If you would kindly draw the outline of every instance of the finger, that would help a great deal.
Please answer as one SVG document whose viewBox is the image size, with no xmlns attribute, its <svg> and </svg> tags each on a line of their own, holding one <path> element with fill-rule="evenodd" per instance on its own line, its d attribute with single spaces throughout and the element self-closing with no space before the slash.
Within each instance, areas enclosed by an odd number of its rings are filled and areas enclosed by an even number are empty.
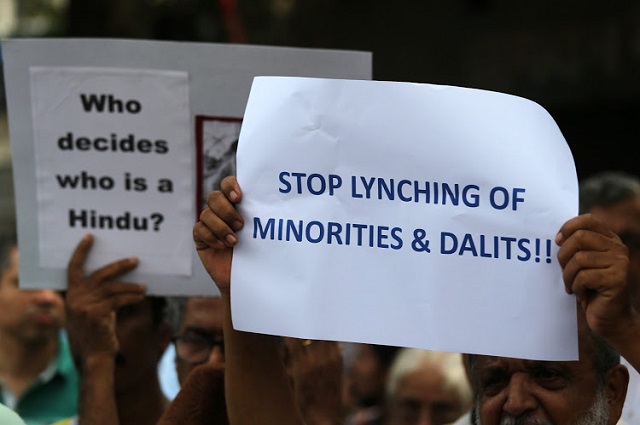
<svg viewBox="0 0 640 425">
<path fill-rule="evenodd" d="M 123 294 L 146 295 L 146 286 L 144 285 L 134 283 L 122 282 L 111 281 L 101 286 L 102 295 L 109 297 L 114 297 Z"/>
<path fill-rule="evenodd" d="M 145 293 L 139 293 L 136 294 L 132 293 L 124 293 L 122 294 L 115 295 L 109 298 L 110 307 L 112 311 L 116 311 L 121 308 L 128 305 L 135 304 L 142 302 L 145 298 Z"/>
<path fill-rule="evenodd" d="M 573 293 L 575 289 L 577 275 L 582 272 L 602 270 L 615 270 L 614 264 L 618 261 L 623 261 L 625 258 L 614 251 L 603 252 L 593 251 L 577 251 L 567 262 L 563 268 L 563 279 L 565 283 L 565 290 L 569 293 Z M 589 276 L 596 276 L 592 272 Z M 597 280 L 593 283 L 603 282 Z"/>
<path fill-rule="evenodd" d="M 199 221 L 194 227 L 193 232 L 193 237 L 195 245 L 197 250 L 201 250 L 206 249 L 211 247 L 212 248 L 220 250 L 224 249 L 228 249 L 224 241 L 214 234 L 209 228 Z"/>
<path fill-rule="evenodd" d="M 86 234 L 77 245 L 69 261 L 67 269 L 67 276 L 68 286 L 72 287 L 81 282 L 84 276 L 84 264 L 93 243 L 93 236 L 90 234 Z"/>
<path fill-rule="evenodd" d="M 87 280 L 92 283 L 97 284 L 101 282 L 112 280 L 115 278 L 133 270 L 138 266 L 139 260 L 135 257 L 130 257 L 110 263 L 96 270 L 90 274 Z"/>
<path fill-rule="evenodd" d="M 235 176 L 228 176 L 223 179 L 220 186 L 222 191 L 232 202 L 236 203 L 240 202 L 242 197 L 242 193 L 239 185 Z"/>
<path fill-rule="evenodd" d="M 611 295 L 619 293 L 625 290 L 626 274 L 615 268 L 611 267 L 609 268 L 591 269 L 579 271 L 574 280 L 572 288 L 574 292 L 580 299 L 583 294 L 588 293 L 603 295 Z"/>
<path fill-rule="evenodd" d="M 199 223 L 206 228 L 198 229 L 203 233 L 198 233 L 201 239 L 210 243 L 209 245 L 217 248 L 232 247 L 236 245 L 238 240 L 237 236 L 227 221 L 226 221 L 210 209 L 206 209 L 201 213 Z M 218 243 L 215 242 L 219 240 L 222 246 Z M 235 220 L 234 218 L 230 218 L 230 220 Z"/>
<path fill-rule="evenodd" d="M 207 201 L 208 209 L 203 210 L 200 217 L 201 221 L 205 218 L 211 215 L 209 211 L 215 216 L 226 223 L 231 228 L 236 231 L 241 229 L 244 224 L 242 217 L 234 205 L 226 196 L 222 191 L 213 191 L 208 194 Z"/>
<path fill-rule="evenodd" d="M 581 229 L 573 232 L 571 236 L 564 241 L 558 251 L 557 257 L 561 266 L 565 267 L 575 254 L 581 251 L 591 251 L 595 253 L 620 250 L 624 246 L 615 235 L 606 236 L 602 233 Z"/>
<path fill-rule="evenodd" d="M 614 237 L 615 235 L 601 220 L 590 214 L 583 214 L 569 220 L 563 224 L 556 237 L 556 242 L 558 245 L 562 245 L 576 232 L 582 230 L 589 230 L 603 235 L 609 237 Z"/>
</svg>

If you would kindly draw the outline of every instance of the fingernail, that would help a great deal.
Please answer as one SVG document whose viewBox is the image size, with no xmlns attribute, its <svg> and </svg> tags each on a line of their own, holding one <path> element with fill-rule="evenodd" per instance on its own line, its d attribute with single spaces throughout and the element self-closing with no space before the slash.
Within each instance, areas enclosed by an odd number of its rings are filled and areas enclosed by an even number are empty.
<svg viewBox="0 0 640 425">
<path fill-rule="evenodd" d="M 558 246 L 559 245 L 561 244 L 563 240 L 563 236 L 561 232 L 558 232 L 558 233 L 555 238 L 555 242 Z"/>
<path fill-rule="evenodd" d="M 232 228 L 235 230 L 240 230 L 242 227 L 242 222 L 238 221 L 236 221 L 232 223 Z"/>
<path fill-rule="evenodd" d="M 229 244 L 234 245 L 237 243 L 237 238 L 232 235 L 227 235 L 226 239 Z"/>
<path fill-rule="evenodd" d="M 236 202 L 239 197 L 237 193 L 235 191 L 231 191 L 229 195 L 231 201 Z"/>
</svg>

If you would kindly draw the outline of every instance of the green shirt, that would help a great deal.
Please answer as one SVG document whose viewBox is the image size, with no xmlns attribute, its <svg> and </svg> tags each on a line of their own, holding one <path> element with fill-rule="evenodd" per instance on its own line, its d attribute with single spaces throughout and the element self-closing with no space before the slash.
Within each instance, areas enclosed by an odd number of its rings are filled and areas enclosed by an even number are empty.
<svg viewBox="0 0 640 425">
<path fill-rule="evenodd" d="M 25 425 L 24 421 L 13 411 L 0 403 L 0 424 L 5 425 Z"/>
<path fill-rule="evenodd" d="M 36 380 L 17 402 L 13 408 L 28 425 L 41 425 L 50 424 L 56 421 L 76 415 L 78 411 L 79 385 L 79 378 L 74 365 L 66 337 L 61 334 L 57 358 Z M 5 398 L 5 390 L 0 387 L 0 403 L 11 405 Z"/>
</svg>

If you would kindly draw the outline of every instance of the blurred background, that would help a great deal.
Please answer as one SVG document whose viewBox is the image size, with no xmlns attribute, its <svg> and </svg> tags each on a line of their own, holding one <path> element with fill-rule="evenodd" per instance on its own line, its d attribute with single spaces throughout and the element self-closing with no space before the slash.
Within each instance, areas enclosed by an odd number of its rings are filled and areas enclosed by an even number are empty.
<svg viewBox="0 0 640 425">
<path fill-rule="evenodd" d="M 0 0 L 0 37 L 99 37 L 194 41 L 362 50 L 373 52 L 373 79 L 432 83 L 488 89 L 522 96 L 540 103 L 554 117 L 573 151 L 580 179 L 602 170 L 617 169 L 640 175 L 637 141 L 640 123 L 640 0 L 611 0 L 607 2 L 587 0 L 295 0 Z M 3 79 L 0 71 L 0 231 L 14 226 L 13 189 Z"/>
</svg>

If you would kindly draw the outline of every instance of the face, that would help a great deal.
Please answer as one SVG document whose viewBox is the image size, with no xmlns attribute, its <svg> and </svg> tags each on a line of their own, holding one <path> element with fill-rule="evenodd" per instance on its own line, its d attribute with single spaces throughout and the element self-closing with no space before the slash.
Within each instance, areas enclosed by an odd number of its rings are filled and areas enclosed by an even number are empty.
<svg viewBox="0 0 640 425">
<path fill-rule="evenodd" d="M 640 309 L 640 196 L 634 196 L 626 199 L 611 206 L 605 207 L 595 207 L 588 211 L 604 221 L 606 225 L 620 237 L 629 249 L 629 257 L 630 261 L 629 274 L 629 282 L 636 309 Z"/>
<path fill-rule="evenodd" d="M 18 285 L 19 281 L 19 261 L 17 248 L 13 248 L 10 252 L 6 269 L 2 271 L 0 282 L 0 332 L 10 335 L 26 344 L 41 344 L 57 339 L 58 332 L 64 324 L 64 306 L 62 298 L 57 292 L 50 290 L 21 290 Z"/>
<path fill-rule="evenodd" d="M 358 344 L 357 351 L 354 360 L 348 373 L 349 393 L 358 405 L 366 407 L 378 404 L 383 396 L 386 376 L 386 371 L 384 371 L 382 366 L 372 347 L 366 344 Z"/>
<path fill-rule="evenodd" d="M 176 367 L 179 381 L 182 385 L 191 371 L 198 365 L 205 363 L 224 362 L 224 355 L 221 343 L 223 339 L 223 328 L 222 299 L 208 297 L 206 298 L 190 298 L 186 303 L 182 322 L 179 331 L 179 338 L 176 342 Z"/>
<path fill-rule="evenodd" d="M 619 418 L 626 393 L 628 375 L 625 368 L 619 365 L 609 371 L 603 385 L 599 385 L 591 353 L 591 338 L 585 329 L 584 321 L 579 321 L 580 360 L 568 362 L 539 361 L 483 356 L 477 356 L 474 376 L 477 381 L 477 412 L 480 425 L 614 425 Z"/>
<path fill-rule="evenodd" d="M 159 324 L 154 322 L 152 303 L 149 298 L 145 298 L 142 302 L 125 306 L 117 311 L 116 334 L 119 345 L 119 350 L 116 357 L 115 382 L 116 394 L 123 394 L 132 389 L 137 390 L 148 383 L 150 378 L 157 378 L 157 366 L 160 359 L 169 342 L 170 332 L 168 325 L 163 323 Z"/>
<path fill-rule="evenodd" d="M 392 402 L 389 414 L 391 425 L 444 425 L 454 422 L 468 410 L 469 406 L 461 400 L 461 398 L 454 388 L 447 384 L 445 377 L 438 365 L 434 364 L 426 364 L 419 369 L 406 375 L 399 381 L 395 396 Z"/>
<path fill-rule="evenodd" d="M 545 362 L 482 356 L 477 359 L 480 409 L 479 416 L 483 425 L 498 425 L 507 417 L 537 419 L 542 424 L 573 424 L 588 411 L 596 398 L 597 381 L 590 367 L 582 362 Z"/>
</svg>

